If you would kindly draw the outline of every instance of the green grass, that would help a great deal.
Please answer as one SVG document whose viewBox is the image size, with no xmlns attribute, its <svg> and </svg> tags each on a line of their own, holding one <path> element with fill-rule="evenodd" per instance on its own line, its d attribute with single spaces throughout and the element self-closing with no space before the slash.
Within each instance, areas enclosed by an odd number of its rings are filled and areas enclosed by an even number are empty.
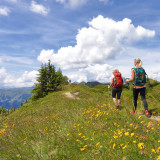
<svg viewBox="0 0 160 160">
<path fill-rule="evenodd" d="M 39 100 L 31 103 L 25 104 L 10 115 L 4 118 L 1 117 L 0 136 L 0 159 L 17 160 L 21 159 L 26 160 L 30 159 L 33 160 L 50 160 L 54 159 L 61 160 L 67 160 L 69 159 L 74 160 L 142 160 L 158 159 L 160 155 L 160 121 L 154 121 L 143 116 L 140 116 L 144 111 L 140 98 L 138 101 L 137 114 L 131 116 L 130 112 L 132 109 L 132 94 L 131 90 L 124 89 L 122 96 L 122 110 L 116 110 L 111 98 L 111 89 L 108 93 L 108 87 L 104 85 L 99 85 L 92 88 L 72 84 L 71 87 L 66 86 L 63 91 L 54 92 Z M 147 99 L 149 106 L 149 110 L 151 114 L 160 115 L 160 111 L 159 92 L 160 84 L 158 84 L 149 89 L 147 95 Z M 75 99 L 67 98 L 62 94 L 70 91 L 72 93 L 79 92 L 78 97 L 81 99 Z"/>
</svg>

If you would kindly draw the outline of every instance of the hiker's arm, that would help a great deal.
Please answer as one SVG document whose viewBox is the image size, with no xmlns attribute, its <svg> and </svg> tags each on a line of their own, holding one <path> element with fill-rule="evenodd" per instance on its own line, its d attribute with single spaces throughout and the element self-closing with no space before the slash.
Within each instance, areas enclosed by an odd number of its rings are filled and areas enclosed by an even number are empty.
<svg viewBox="0 0 160 160">
<path fill-rule="evenodd" d="M 114 82 L 114 78 L 112 76 L 111 81 L 111 82 L 109 86 L 108 87 L 109 89 L 112 85 L 113 87 Z"/>
<path fill-rule="evenodd" d="M 133 68 L 131 71 L 131 75 L 132 73 L 131 79 L 127 80 L 129 79 L 125 80 L 128 82 L 133 82 L 135 79 L 135 70 Z"/>
</svg>

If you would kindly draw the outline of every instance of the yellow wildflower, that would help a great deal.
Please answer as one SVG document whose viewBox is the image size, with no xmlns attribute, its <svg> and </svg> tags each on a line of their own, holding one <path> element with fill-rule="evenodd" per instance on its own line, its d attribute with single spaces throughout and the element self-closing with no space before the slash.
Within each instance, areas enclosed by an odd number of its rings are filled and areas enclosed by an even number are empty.
<svg viewBox="0 0 160 160">
<path fill-rule="evenodd" d="M 122 149 L 128 148 L 127 147 L 127 145 L 125 145 Z"/>
<path fill-rule="evenodd" d="M 156 150 L 154 149 L 150 150 L 154 153 L 156 153 Z"/>
<path fill-rule="evenodd" d="M 119 137 L 115 135 L 114 134 L 113 138 L 116 139 Z"/>
<path fill-rule="evenodd" d="M 135 136 L 134 135 L 134 133 L 131 133 L 131 137 Z"/>
<path fill-rule="evenodd" d="M 160 140 L 157 141 L 160 143 Z"/>
<path fill-rule="evenodd" d="M 100 143 L 99 141 L 96 145 L 96 148 Z"/>
<path fill-rule="evenodd" d="M 32 143 L 35 141 L 31 140 L 29 141 Z"/>
<path fill-rule="evenodd" d="M 113 147 L 114 150 L 116 146 L 116 145 L 114 142 Z"/>
<path fill-rule="evenodd" d="M 157 158 L 157 160 L 160 160 L 160 154 Z"/>
<path fill-rule="evenodd" d="M 144 149 L 144 143 L 139 143 L 138 146 L 140 149 Z"/>
<path fill-rule="evenodd" d="M 160 151 L 160 147 L 158 147 L 157 150 L 158 153 Z"/>
<path fill-rule="evenodd" d="M 92 136 L 91 141 L 94 140 L 94 136 L 93 138 Z"/>
<path fill-rule="evenodd" d="M 133 143 L 136 143 L 136 141 L 133 141 Z"/>
<path fill-rule="evenodd" d="M 138 119 L 139 119 L 143 116 L 139 116 Z"/>
<path fill-rule="evenodd" d="M 129 135 L 129 132 L 125 132 L 124 135 L 127 136 Z"/>
<path fill-rule="evenodd" d="M 83 151 L 87 148 L 82 148 L 79 150 Z"/>
<path fill-rule="evenodd" d="M 112 138 L 109 143 L 109 144 L 113 142 Z"/>
<path fill-rule="evenodd" d="M 119 135 L 123 133 L 121 132 L 120 130 L 118 133 Z"/>
</svg>

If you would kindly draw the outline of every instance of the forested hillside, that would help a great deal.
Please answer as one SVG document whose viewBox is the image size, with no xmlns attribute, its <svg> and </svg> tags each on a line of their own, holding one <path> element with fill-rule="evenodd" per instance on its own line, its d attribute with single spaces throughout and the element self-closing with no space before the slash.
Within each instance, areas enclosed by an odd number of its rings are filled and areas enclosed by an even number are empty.
<svg viewBox="0 0 160 160">
<path fill-rule="evenodd" d="M 27 98 L 28 100 L 30 96 L 31 97 L 32 94 L 30 93 L 31 87 L 27 87 L 29 88 L 20 88 L 4 89 L 0 89 L 0 106 L 2 106 L 3 105 L 5 109 L 11 109 L 9 108 L 13 107 L 17 108 L 20 107 L 21 103 L 25 102 Z"/>
</svg>

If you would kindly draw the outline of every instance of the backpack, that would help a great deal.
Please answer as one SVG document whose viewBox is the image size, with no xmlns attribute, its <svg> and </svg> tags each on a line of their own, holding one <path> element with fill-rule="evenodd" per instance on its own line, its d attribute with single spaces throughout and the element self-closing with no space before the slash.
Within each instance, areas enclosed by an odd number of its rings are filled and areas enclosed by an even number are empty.
<svg viewBox="0 0 160 160">
<path fill-rule="evenodd" d="M 113 86 L 114 88 L 118 88 L 122 87 L 123 83 L 123 78 L 122 80 L 121 73 L 120 72 L 116 72 L 115 74 L 114 72 L 114 82 Z"/>
<path fill-rule="evenodd" d="M 134 84 L 138 86 L 144 86 L 146 82 L 146 75 L 147 75 L 145 71 L 142 67 L 138 67 L 140 68 L 132 68 L 134 69 L 136 73 L 135 74 L 135 80 Z"/>
</svg>

